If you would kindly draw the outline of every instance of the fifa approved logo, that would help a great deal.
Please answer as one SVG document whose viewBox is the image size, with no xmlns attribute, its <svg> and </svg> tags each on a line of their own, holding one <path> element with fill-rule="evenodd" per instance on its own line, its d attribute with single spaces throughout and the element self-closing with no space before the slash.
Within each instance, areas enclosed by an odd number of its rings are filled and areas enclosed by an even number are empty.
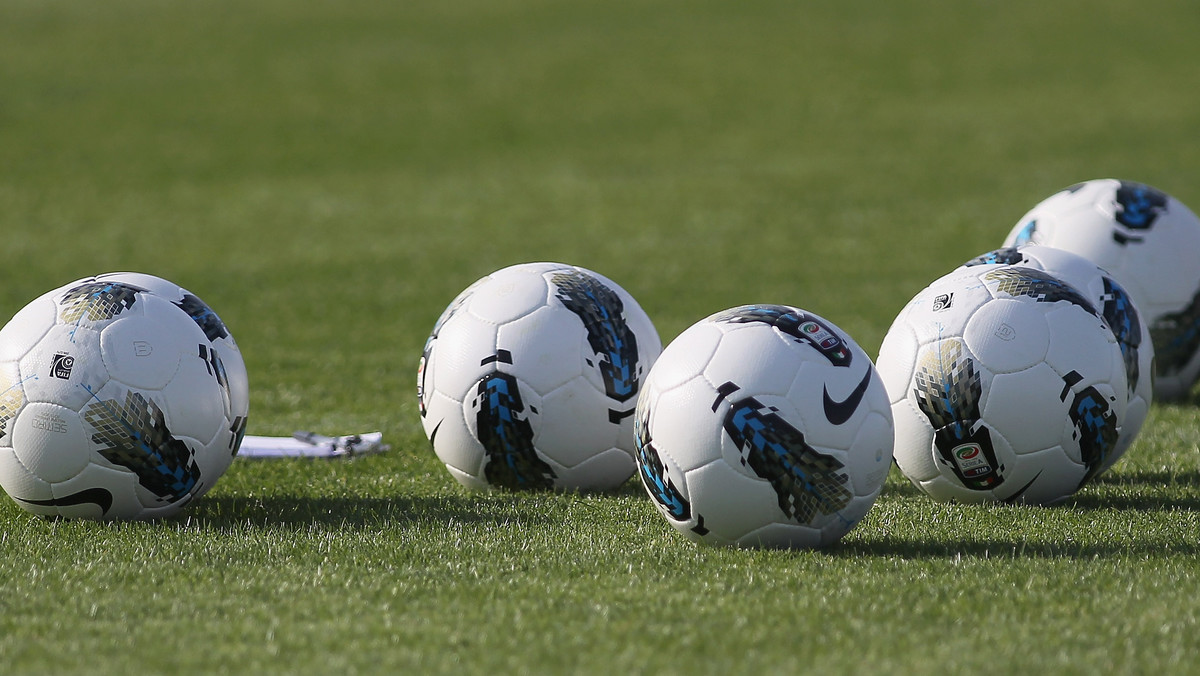
<svg viewBox="0 0 1200 676">
<path fill-rule="evenodd" d="M 69 379 L 75 362 L 75 358 L 69 354 L 63 353 L 57 353 L 53 355 L 52 364 L 51 375 L 56 378 L 63 379 Z"/>
</svg>

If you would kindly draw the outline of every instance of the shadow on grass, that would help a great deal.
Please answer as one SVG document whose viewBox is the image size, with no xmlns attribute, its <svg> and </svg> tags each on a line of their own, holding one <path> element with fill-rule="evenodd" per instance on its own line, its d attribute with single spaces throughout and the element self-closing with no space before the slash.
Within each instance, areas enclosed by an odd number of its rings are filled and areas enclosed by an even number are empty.
<svg viewBox="0 0 1200 676">
<path fill-rule="evenodd" d="M 1118 474 L 1108 473 L 1097 478 L 1088 487 L 1061 503 L 1060 507 L 1085 510 L 1188 511 L 1200 511 L 1200 496 L 1196 493 L 1200 485 L 1200 471 L 1194 470 L 1179 471 L 1138 471 Z"/>
<path fill-rule="evenodd" d="M 920 559 L 994 558 L 1015 559 L 1043 558 L 1080 560 L 1118 558 L 1133 556 L 1200 556 L 1200 545 L 1190 533 L 1175 537 L 1161 533 L 1152 537 L 1122 537 L 1109 541 L 1088 532 L 1089 524 L 1124 524 L 1143 521 L 1148 514 L 1158 513 L 1169 519 L 1185 513 L 1200 513 L 1200 471 L 1155 471 L 1104 475 L 1080 492 L 1057 504 L 1040 506 L 998 505 L 972 506 L 937 505 L 938 520 L 944 522 L 950 510 L 963 510 L 961 527 L 951 528 L 962 533 L 929 539 L 920 535 L 900 536 L 891 533 L 867 534 L 865 538 L 842 542 L 829 549 L 830 554 L 837 557 L 863 556 Z M 1014 529 L 1012 538 L 971 537 L 971 521 L 985 515 L 970 512 L 981 507 L 994 514 L 984 520 L 992 523 L 997 516 Z M 1076 514 L 1080 531 L 1072 530 L 1072 524 L 1064 527 L 1076 536 L 1058 541 L 1047 538 L 1041 521 L 1057 521 L 1062 526 Z M 893 496 L 920 501 L 921 492 L 907 485 L 894 488 Z M 1024 533 L 1027 513 L 1030 533 Z"/>
<path fill-rule="evenodd" d="M 1191 469 L 1187 470 L 1157 471 L 1134 470 L 1105 473 L 1093 480 L 1092 485 L 1124 485 L 1136 487 L 1150 487 L 1158 489 L 1180 484 L 1192 487 L 1200 486 L 1200 470 Z"/>
<path fill-rule="evenodd" d="M 1185 406 L 1200 407 L 1200 387 L 1193 387 L 1188 394 L 1176 403 L 1181 406 Z"/>
<path fill-rule="evenodd" d="M 640 479 L 635 472 L 635 476 L 618 487 L 614 489 L 594 494 L 616 497 L 625 497 L 640 498 L 648 500 L 651 499 Z"/>
<path fill-rule="evenodd" d="M 262 497 L 204 497 L 174 521 L 182 525 L 188 521 L 218 527 L 243 526 L 247 524 L 288 528 L 310 527 L 314 525 L 343 528 L 362 528 L 423 522 L 442 523 L 547 525 L 561 521 L 545 511 L 530 507 L 528 496 L 513 495 L 459 496 L 398 496 L 385 498 L 280 496 Z"/>
<path fill-rule="evenodd" d="M 1086 531 L 1063 541 L 1050 541 L 1039 523 L 1029 523 L 1029 536 L 1020 530 L 1025 522 L 1021 512 L 1032 514 L 1032 522 L 1043 522 L 1038 512 L 1051 521 L 1070 518 L 1071 513 L 1082 515 L 1080 528 L 1087 529 L 1087 524 L 1106 522 L 1123 524 L 1143 520 L 1147 515 L 1158 513 L 1169 519 L 1200 512 L 1200 470 L 1169 471 L 1130 471 L 1102 475 L 1082 490 L 1057 504 L 1042 506 L 994 505 L 983 507 L 1003 513 L 1013 510 L 1002 518 L 1014 527 L 1013 537 L 971 537 L 972 506 L 929 503 L 931 509 L 939 510 L 938 521 L 944 522 L 948 515 L 945 510 L 964 510 L 962 518 L 961 534 L 930 538 L 866 530 L 855 531 L 856 537 L 838 543 L 825 551 L 833 557 L 895 557 L 909 559 L 1060 559 L 1079 560 L 1125 558 L 1132 556 L 1200 556 L 1200 544 L 1190 532 L 1175 538 L 1161 533 L 1151 538 L 1123 537 L 1107 541 Z M 924 504 L 925 495 L 906 482 L 889 484 L 884 490 L 892 497 Z"/>
<path fill-rule="evenodd" d="M 1166 543 L 1159 542 L 1089 543 L 1085 544 L 1069 542 L 1058 543 L 993 539 L 989 540 L 947 539 L 931 540 L 903 539 L 884 536 L 867 542 L 843 542 L 828 549 L 827 553 L 835 558 L 889 557 L 930 560 L 935 559 L 1060 559 L 1085 560 L 1153 556 L 1195 556 L 1200 554 L 1200 545 L 1192 542 Z"/>
<path fill-rule="evenodd" d="M 1078 492 L 1059 503 L 1042 507 L 1049 509 L 1165 511 L 1200 511 L 1200 470 L 1144 471 L 1136 470 L 1117 473 L 1109 472 L 1095 479 Z M 927 495 L 906 481 L 889 483 L 884 487 L 884 494 L 890 497 L 925 499 Z"/>
</svg>

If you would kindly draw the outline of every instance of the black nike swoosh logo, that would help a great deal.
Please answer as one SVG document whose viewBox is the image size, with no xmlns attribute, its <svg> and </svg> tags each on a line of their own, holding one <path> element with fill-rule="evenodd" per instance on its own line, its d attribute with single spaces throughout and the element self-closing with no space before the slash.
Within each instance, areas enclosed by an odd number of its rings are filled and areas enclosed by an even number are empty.
<svg viewBox="0 0 1200 676">
<path fill-rule="evenodd" d="M 873 369 L 869 367 L 861 381 L 846 399 L 840 402 L 834 401 L 830 396 L 826 386 L 823 391 L 823 406 L 826 417 L 833 425 L 840 425 L 848 421 L 858 407 L 871 381 Z"/>
<path fill-rule="evenodd" d="M 1024 494 L 1037 480 L 1042 472 L 1040 470 L 1031 480 L 1012 495 L 1004 499 L 1004 502 L 1011 504 L 1017 503 Z"/>
<path fill-rule="evenodd" d="M 432 431 L 429 436 L 430 447 L 436 452 L 435 440 L 438 432 L 441 426 L 445 419 L 439 421 Z"/>
<path fill-rule="evenodd" d="M 113 496 L 108 490 L 101 488 L 90 488 L 59 498 L 54 498 L 47 500 L 31 500 L 17 497 L 16 499 L 31 505 L 44 506 L 71 506 L 83 504 L 95 504 L 101 508 L 103 514 L 108 513 L 113 501 Z"/>
</svg>

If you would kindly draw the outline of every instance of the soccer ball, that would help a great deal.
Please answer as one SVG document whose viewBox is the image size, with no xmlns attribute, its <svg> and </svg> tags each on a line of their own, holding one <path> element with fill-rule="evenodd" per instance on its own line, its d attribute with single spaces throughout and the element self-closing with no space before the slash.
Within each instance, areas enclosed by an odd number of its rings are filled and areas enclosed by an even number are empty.
<svg viewBox="0 0 1200 676">
<path fill-rule="evenodd" d="M 1030 243 L 1050 246 L 1079 254 L 1108 271 L 1129 292 L 1150 329 L 1156 358 L 1155 396 L 1165 400 L 1186 397 L 1200 371 L 1200 218 L 1175 198 L 1146 185 L 1113 179 L 1098 179 L 1074 185 L 1047 198 L 1022 217 L 1004 241 L 1005 247 Z"/>
<path fill-rule="evenodd" d="M 1116 446 L 1099 468 L 1097 474 L 1106 470 L 1121 457 L 1133 442 L 1145 422 L 1153 396 L 1154 351 L 1148 328 L 1129 295 L 1108 273 L 1085 258 L 1067 251 L 1039 245 L 1026 245 L 995 250 L 969 261 L 963 267 L 994 263 L 1019 266 L 1050 273 L 1079 290 L 1096 308 L 1113 331 L 1122 352 L 1126 372 L 1128 403 L 1125 418 Z"/>
<path fill-rule="evenodd" d="M 82 279 L 42 295 L 21 309 L 0 332 L 0 485 L 22 508 L 40 515 L 97 519 L 146 519 L 171 516 L 215 483 L 229 466 L 245 428 L 232 414 L 230 386 L 222 355 L 187 310 L 139 285 L 102 277 Z"/>
<path fill-rule="evenodd" d="M 1106 467 L 1117 445 L 1127 406 L 1126 370 L 1119 342 L 1092 302 L 1073 287 L 1049 273 L 1013 265 L 985 264 L 955 271 L 928 285 L 900 312 L 883 340 L 877 364 L 889 395 L 896 426 L 895 460 L 905 477 L 937 501 L 981 502 L 1006 501 L 1045 505 L 1065 498 Z"/>
<path fill-rule="evenodd" d="M 883 385 L 868 356 L 849 336 L 821 317 L 797 308 L 778 305 L 748 305 L 719 312 L 690 327 L 669 344 L 650 373 L 636 413 L 637 458 L 641 482 L 664 517 L 676 529 L 692 540 L 719 545 L 813 548 L 836 542 L 862 519 L 878 497 L 892 463 L 893 420 Z"/>
<path fill-rule="evenodd" d="M 456 480 L 470 488 L 605 490 L 628 481 L 634 471 L 632 417 L 643 378 L 661 350 L 660 338 L 648 316 L 625 290 L 600 274 L 578 267 L 556 263 L 529 263 L 504 268 L 476 282 L 454 299 L 437 321 L 423 351 L 418 370 L 418 399 L 423 426 L 435 453 Z"/>
</svg>

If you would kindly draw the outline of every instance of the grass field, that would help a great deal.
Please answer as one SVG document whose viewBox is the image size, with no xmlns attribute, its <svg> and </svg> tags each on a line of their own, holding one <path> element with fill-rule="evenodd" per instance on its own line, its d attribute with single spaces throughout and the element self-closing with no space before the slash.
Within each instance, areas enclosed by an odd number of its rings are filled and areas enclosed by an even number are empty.
<svg viewBox="0 0 1200 676">
<path fill-rule="evenodd" d="M 132 269 L 167 277 L 200 294 L 225 318 L 245 354 L 252 386 L 250 434 L 384 432 L 392 452 L 349 462 L 236 462 L 213 491 L 176 520 L 112 524 L 41 520 L 0 499 L 0 671 L 7 673 L 182 673 L 563 672 L 652 673 L 1195 673 L 1200 640 L 1200 411 L 1196 402 L 1155 406 L 1141 438 L 1117 468 L 1058 508 L 939 506 L 911 489 L 895 469 L 869 517 L 837 546 L 813 553 L 698 548 L 674 533 L 634 481 L 610 495 L 476 494 L 459 489 L 429 450 L 416 415 L 415 369 L 424 340 L 443 307 L 467 284 L 498 267 L 531 260 L 564 260 L 605 273 L 633 293 L 668 340 L 708 313 L 750 301 L 797 304 L 837 322 L 873 355 L 896 312 L 928 281 L 999 243 L 1017 218 L 1041 198 L 1082 179 L 1114 176 L 1147 182 L 1200 207 L 1200 9 L 1188 0 L 799 2 L 468 0 L 433 2 L 0 0 L 0 315 L 5 319 L 37 295 L 82 275 Z"/>
</svg>

